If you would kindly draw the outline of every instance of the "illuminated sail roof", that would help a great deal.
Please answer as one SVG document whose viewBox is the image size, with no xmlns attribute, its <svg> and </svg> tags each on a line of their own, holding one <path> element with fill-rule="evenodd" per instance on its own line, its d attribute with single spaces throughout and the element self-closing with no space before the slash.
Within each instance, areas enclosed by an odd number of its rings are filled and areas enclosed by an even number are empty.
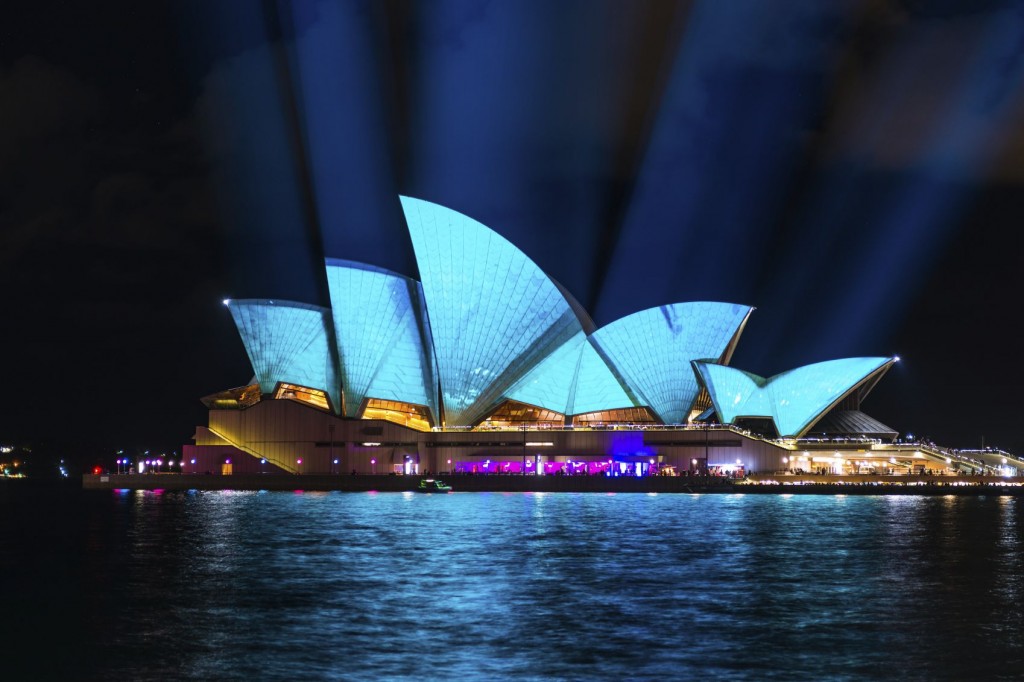
<svg viewBox="0 0 1024 682">
<path fill-rule="evenodd" d="M 316 306 L 288 301 L 247 299 L 226 301 L 247 352 L 261 390 L 264 394 L 273 393 L 278 383 L 288 383 L 326 391 L 334 410 L 338 411 L 341 406 L 334 350 L 329 342 L 331 319 L 329 310 Z"/>
<path fill-rule="evenodd" d="M 737 304 L 710 302 L 693 302 L 661 306 L 631 314 L 597 330 L 590 339 L 614 372 L 633 395 L 636 404 L 648 406 L 664 423 L 679 423 L 685 420 L 698 394 L 699 387 L 689 362 L 701 359 L 722 360 L 753 308 Z"/>
<path fill-rule="evenodd" d="M 592 340 L 588 339 L 583 346 L 576 378 L 571 392 L 568 413 L 573 415 L 640 406 L 624 389 L 620 382 L 594 347 Z"/>
<path fill-rule="evenodd" d="M 570 394 L 576 378 L 582 350 L 587 341 L 585 333 L 581 330 L 522 377 L 507 393 L 508 398 L 519 402 L 537 406 L 565 415 L 570 413 Z"/>
<path fill-rule="evenodd" d="M 580 321 L 557 287 L 527 256 L 505 239 L 477 221 L 450 209 L 418 199 L 401 197 L 419 269 L 434 347 L 446 425 L 473 425 L 502 401 L 502 396 L 532 368 L 582 330 Z"/>
<path fill-rule="evenodd" d="M 332 259 L 325 263 L 331 309 L 299 303 L 265 300 L 227 301 L 256 375 L 261 397 L 276 398 L 280 384 L 293 394 L 326 395 L 333 410 L 357 418 L 372 400 L 376 412 L 389 412 L 379 405 L 401 404 L 401 412 L 448 426 L 473 426 L 504 404 L 531 406 L 567 417 L 608 414 L 620 410 L 640 411 L 667 424 L 686 421 L 703 386 L 723 423 L 746 417 L 771 418 L 781 435 L 802 435 L 845 396 L 866 394 L 893 360 L 888 358 L 857 358 L 812 364 L 767 379 L 726 366 L 753 308 L 742 305 L 712 302 L 676 303 L 633 313 L 597 330 L 581 305 L 514 245 L 482 224 L 455 211 L 419 199 L 401 198 L 422 282 L 371 265 Z"/>
<path fill-rule="evenodd" d="M 766 379 L 744 371 L 707 362 L 698 361 L 693 363 L 703 385 L 707 388 L 719 418 L 724 423 L 731 423 L 741 417 L 760 417 L 772 419 L 780 435 L 798 437 L 802 435 L 836 403 L 859 387 L 871 385 L 895 362 L 895 358 L 877 357 L 863 357 L 826 361 L 794 369 Z"/>
<path fill-rule="evenodd" d="M 707 362 L 695 362 L 694 366 L 699 375 L 702 383 L 707 389 L 720 421 L 724 423 L 734 423 L 738 417 L 763 417 L 773 415 L 768 392 L 765 388 L 768 380 L 754 374 L 734 368 Z"/>
<path fill-rule="evenodd" d="M 365 398 L 392 400 L 428 406 L 436 416 L 436 386 L 430 352 L 429 331 L 426 327 L 419 282 L 383 269 L 349 261 L 327 259 L 326 269 L 334 328 L 341 370 L 341 381 L 346 416 L 356 417 Z"/>
</svg>

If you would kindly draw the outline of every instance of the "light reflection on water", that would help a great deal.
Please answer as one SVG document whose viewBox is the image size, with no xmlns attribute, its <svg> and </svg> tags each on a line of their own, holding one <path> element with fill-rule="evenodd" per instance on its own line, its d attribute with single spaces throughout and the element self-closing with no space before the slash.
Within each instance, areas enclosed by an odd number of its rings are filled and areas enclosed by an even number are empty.
<svg viewBox="0 0 1024 682">
<path fill-rule="evenodd" d="M 1014 498 L 715 495 L 458 494 L 450 495 L 309 493 L 138 492 L 85 495 L 75 501 L 85 541 L 62 548 L 62 560 L 82 602 L 68 614 L 82 620 L 84 648 L 99 654 L 76 658 L 80 677 L 309 679 L 441 678 L 632 679 L 715 677 L 757 679 L 1012 678 L 1024 669 L 1020 631 L 1022 616 L 1021 502 Z M 45 593 L 42 582 L 23 593 L 22 608 Z"/>
</svg>

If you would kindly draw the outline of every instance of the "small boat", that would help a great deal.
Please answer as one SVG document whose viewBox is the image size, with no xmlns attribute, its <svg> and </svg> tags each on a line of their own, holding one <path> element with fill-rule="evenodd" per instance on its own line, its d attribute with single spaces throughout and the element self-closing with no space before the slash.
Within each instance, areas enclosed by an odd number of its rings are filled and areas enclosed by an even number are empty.
<svg viewBox="0 0 1024 682">
<path fill-rule="evenodd" d="M 416 491 L 422 493 L 448 493 L 452 492 L 452 487 L 446 484 L 442 481 L 430 478 L 421 480 Z"/>
</svg>

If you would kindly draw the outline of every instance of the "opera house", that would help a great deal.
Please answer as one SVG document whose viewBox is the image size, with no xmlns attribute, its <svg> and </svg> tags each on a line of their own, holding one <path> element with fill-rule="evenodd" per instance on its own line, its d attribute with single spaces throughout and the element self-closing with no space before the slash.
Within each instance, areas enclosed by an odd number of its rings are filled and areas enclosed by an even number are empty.
<svg viewBox="0 0 1024 682">
<path fill-rule="evenodd" d="M 766 378 L 728 366 L 753 307 L 731 303 L 681 302 L 636 312 L 598 329 L 573 296 L 502 236 L 469 217 L 431 202 L 401 197 L 421 282 L 371 265 L 339 260 L 325 262 L 330 308 L 280 300 L 225 300 L 256 375 L 248 384 L 203 398 L 210 417 L 182 454 L 185 472 L 404 473 L 434 472 L 632 476 L 660 473 L 734 475 L 739 472 L 826 471 L 837 473 L 912 471 L 950 463 L 940 452 L 895 444 L 897 433 L 859 410 L 863 400 L 898 357 L 856 357 L 816 363 Z"/>
</svg>

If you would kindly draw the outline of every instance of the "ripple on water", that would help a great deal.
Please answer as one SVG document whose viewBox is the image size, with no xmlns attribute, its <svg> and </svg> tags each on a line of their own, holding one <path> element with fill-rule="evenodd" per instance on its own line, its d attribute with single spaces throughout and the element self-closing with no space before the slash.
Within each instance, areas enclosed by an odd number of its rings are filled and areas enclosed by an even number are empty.
<svg viewBox="0 0 1024 682">
<path fill-rule="evenodd" d="M 708 677 L 756 679 L 995 678 L 1024 670 L 1020 639 L 1024 567 L 1020 552 L 1021 504 L 1014 498 L 524 494 L 409 495 L 170 492 L 159 495 L 87 495 L 75 503 L 85 541 L 67 541 L 57 575 L 76 581 L 83 604 L 69 613 L 80 637 L 68 645 L 103 654 L 78 658 L 77 669 L 98 677 L 298 678 L 641 679 Z M 46 591 L 12 559 L 3 566 L 27 583 L 18 603 L 27 608 Z M 25 558 L 27 549 L 14 544 L 7 556 Z"/>
</svg>

